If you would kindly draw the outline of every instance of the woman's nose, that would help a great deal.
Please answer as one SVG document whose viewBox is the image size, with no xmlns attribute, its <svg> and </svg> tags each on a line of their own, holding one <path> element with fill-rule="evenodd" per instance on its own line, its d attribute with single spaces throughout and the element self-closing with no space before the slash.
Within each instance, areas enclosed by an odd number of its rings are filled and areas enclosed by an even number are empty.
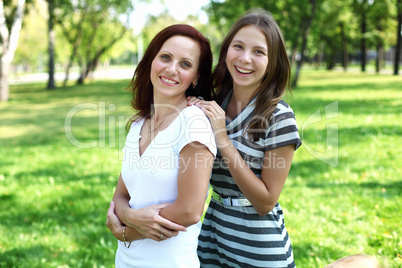
<svg viewBox="0 0 402 268">
<path fill-rule="evenodd" d="M 176 64 L 173 64 L 173 63 L 169 65 L 166 69 L 167 72 L 171 74 L 177 74 L 177 69 Z"/>
<path fill-rule="evenodd" d="M 245 51 L 244 51 L 240 58 L 241 61 L 245 63 L 250 63 L 251 61 L 251 57 L 249 52 Z"/>
</svg>

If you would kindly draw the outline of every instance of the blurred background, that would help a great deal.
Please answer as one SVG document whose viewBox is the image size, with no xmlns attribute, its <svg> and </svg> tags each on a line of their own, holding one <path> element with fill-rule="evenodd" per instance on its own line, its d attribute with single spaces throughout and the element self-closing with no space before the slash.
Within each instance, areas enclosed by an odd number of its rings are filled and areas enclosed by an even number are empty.
<svg viewBox="0 0 402 268">
<path fill-rule="evenodd" d="M 105 226 L 106 214 L 119 174 L 126 132 L 125 123 L 134 112 L 130 105 L 131 95 L 126 89 L 137 65 L 151 39 L 164 27 L 177 23 L 186 23 L 194 26 L 209 38 L 216 63 L 221 42 L 234 21 L 250 8 L 259 7 L 270 11 L 282 29 L 292 67 L 291 94 L 287 93 L 284 98 L 294 110 L 303 144 L 296 152 L 290 173 L 280 198 L 298 267 L 322 267 L 339 258 L 355 254 L 374 255 L 384 267 L 402 267 L 402 242 L 401 238 L 402 164 L 402 69 L 401 40 L 402 0 L 173 0 L 0 0 L 0 260 L 0 267 L 113 267 L 117 242 Z"/>
<path fill-rule="evenodd" d="M 333 70 L 341 68 L 346 71 L 352 69 L 370 72 L 398 74 L 401 59 L 400 46 L 400 10 L 398 16 L 398 0 L 344 0 L 328 1 L 324 0 L 242 1 L 182 1 L 148 1 L 131 0 L 115 1 L 77 1 L 5 0 L 2 12 L 5 19 L 3 23 L 3 59 L 1 79 L 6 79 L 7 74 L 10 83 L 17 83 L 29 79 L 49 79 L 48 88 L 55 88 L 54 80 L 66 82 L 71 79 L 83 84 L 87 78 L 124 75 L 120 71 L 115 73 L 111 69 L 117 66 L 130 68 L 123 77 L 131 77 L 135 65 L 141 58 L 145 48 L 154 35 L 163 27 L 175 23 L 187 23 L 196 27 L 210 39 L 215 57 L 217 57 L 220 43 L 230 27 L 240 14 L 251 7 L 261 7 L 271 12 L 284 33 L 290 58 L 295 69 L 293 86 L 297 86 L 298 75 L 301 67 L 306 64 Z M 3 92 L 1 99 L 5 100 L 7 93 Z M 2 82 L 2 92 L 7 90 Z"/>
</svg>

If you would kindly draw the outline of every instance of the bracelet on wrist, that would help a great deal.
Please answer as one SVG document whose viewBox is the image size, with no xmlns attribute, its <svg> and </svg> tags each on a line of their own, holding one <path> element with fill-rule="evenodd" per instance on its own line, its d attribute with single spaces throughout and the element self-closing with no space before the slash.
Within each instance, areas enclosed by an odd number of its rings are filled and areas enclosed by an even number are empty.
<svg viewBox="0 0 402 268">
<path fill-rule="evenodd" d="M 126 226 L 124 226 L 123 229 L 122 233 L 123 235 L 123 242 L 125 247 L 128 248 L 130 247 L 131 243 L 131 241 L 127 243 L 129 244 L 127 245 L 126 237 L 125 239 L 125 234 Z"/>
</svg>

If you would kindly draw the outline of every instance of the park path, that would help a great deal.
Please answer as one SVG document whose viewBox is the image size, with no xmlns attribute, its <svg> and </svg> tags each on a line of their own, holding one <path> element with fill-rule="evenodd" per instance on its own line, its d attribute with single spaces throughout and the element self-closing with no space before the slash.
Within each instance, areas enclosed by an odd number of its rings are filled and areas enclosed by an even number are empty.
<svg viewBox="0 0 402 268">
<path fill-rule="evenodd" d="M 112 68 L 104 69 L 100 68 L 94 72 L 94 78 L 97 80 L 120 79 L 131 79 L 133 75 L 135 68 L 123 67 L 110 67 Z M 47 83 L 48 79 L 48 73 L 35 73 L 31 74 L 11 74 L 9 77 L 9 84 L 12 85 L 18 84 L 42 82 Z M 56 82 L 60 82 L 64 81 L 65 77 L 65 72 L 55 72 L 55 78 Z M 69 76 L 69 80 L 73 81 L 77 80 L 79 76 L 79 72 L 71 72 Z"/>
</svg>

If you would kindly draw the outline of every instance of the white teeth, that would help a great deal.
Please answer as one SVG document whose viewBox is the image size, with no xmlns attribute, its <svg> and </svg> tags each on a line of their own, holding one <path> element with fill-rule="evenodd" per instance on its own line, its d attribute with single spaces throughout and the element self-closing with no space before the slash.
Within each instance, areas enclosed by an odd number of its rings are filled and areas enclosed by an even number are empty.
<svg viewBox="0 0 402 268">
<path fill-rule="evenodd" d="M 247 71 L 249 70 L 242 69 L 236 66 L 236 69 L 240 72 L 246 74 L 248 74 L 252 72 L 253 71 Z"/>
<path fill-rule="evenodd" d="M 177 82 L 164 78 L 161 77 L 162 80 L 167 83 L 172 84 L 176 84 Z"/>
</svg>

